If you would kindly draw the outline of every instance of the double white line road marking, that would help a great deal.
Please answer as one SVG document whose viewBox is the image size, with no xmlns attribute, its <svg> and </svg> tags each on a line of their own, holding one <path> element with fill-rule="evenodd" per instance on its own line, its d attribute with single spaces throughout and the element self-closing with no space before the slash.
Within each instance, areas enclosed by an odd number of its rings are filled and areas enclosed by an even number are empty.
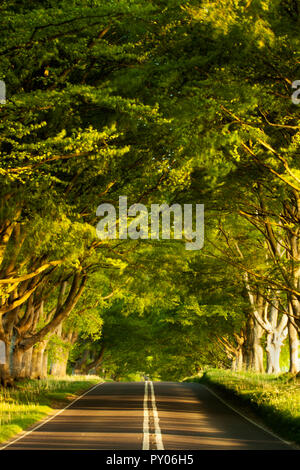
<svg viewBox="0 0 300 470">
<path fill-rule="evenodd" d="M 154 387 L 152 381 L 145 381 L 144 407 L 144 411 L 143 434 L 143 450 L 150 450 L 150 433 L 155 435 L 156 443 L 157 450 L 164 450 L 159 422 L 159 419 L 156 404 L 155 398 Z M 151 410 L 149 410 L 148 406 L 149 398 L 148 385 L 150 386 L 151 394 L 152 411 L 154 423 L 154 431 L 155 432 L 151 433 L 149 423 Z"/>
</svg>

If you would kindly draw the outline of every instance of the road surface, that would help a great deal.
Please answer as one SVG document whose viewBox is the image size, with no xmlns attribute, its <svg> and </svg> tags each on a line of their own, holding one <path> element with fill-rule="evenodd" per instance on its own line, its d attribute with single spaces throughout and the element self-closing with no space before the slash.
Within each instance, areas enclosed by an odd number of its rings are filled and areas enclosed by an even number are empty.
<svg viewBox="0 0 300 470">
<path fill-rule="evenodd" d="M 21 449 L 38 450 L 156 450 L 273 450 L 292 449 L 289 445 L 251 422 L 227 406 L 203 385 L 193 383 L 149 382 L 134 383 L 106 383 L 97 385 L 58 414 L 12 440 L 6 445 L 2 445 L 2 449 L 11 450 Z"/>
</svg>

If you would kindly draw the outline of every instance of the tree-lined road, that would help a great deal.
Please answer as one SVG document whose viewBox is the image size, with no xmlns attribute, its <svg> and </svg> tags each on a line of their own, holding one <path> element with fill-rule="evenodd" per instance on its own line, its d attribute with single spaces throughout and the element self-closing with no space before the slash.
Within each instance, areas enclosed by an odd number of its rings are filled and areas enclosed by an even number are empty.
<svg viewBox="0 0 300 470">
<path fill-rule="evenodd" d="M 71 450 L 124 450 L 137 449 L 194 450 L 261 450 L 292 449 L 289 445 L 250 422 L 227 406 L 204 386 L 192 383 L 154 382 L 137 383 L 106 383 L 97 385 L 59 414 L 42 424 L 2 447 L 8 450 L 24 449 Z"/>
</svg>

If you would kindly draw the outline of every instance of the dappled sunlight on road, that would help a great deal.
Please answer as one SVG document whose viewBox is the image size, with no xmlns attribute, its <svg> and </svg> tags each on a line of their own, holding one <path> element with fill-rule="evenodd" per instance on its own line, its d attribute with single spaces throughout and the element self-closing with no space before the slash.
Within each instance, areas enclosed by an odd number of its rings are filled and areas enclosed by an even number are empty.
<svg viewBox="0 0 300 470">
<path fill-rule="evenodd" d="M 142 381 L 130 383 L 107 383 L 97 386 L 62 412 L 44 424 L 13 443 L 7 449 L 38 449 L 117 450 L 142 449 L 145 430 L 143 424 L 145 409 L 144 397 L 145 385 Z M 243 449 L 247 450 L 262 449 L 281 449 L 288 448 L 283 442 L 254 425 L 225 405 L 202 385 L 191 383 L 154 382 L 155 399 L 162 442 L 164 450 L 216 450 Z M 157 425 L 155 429 L 155 419 L 149 402 L 147 432 L 149 436 L 150 449 L 156 449 Z"/>
</svg>

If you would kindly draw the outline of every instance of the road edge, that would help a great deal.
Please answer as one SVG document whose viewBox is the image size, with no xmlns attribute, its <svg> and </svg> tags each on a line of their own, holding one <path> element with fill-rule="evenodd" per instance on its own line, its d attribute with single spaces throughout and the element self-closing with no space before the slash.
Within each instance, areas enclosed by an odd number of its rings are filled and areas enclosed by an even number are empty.
<svg viewBox="0 0 300 470">
<path fill-rule="evenodd" d="M 53 419 L 71 406 L 90 392 L 99 386 L 106 382 L 99 382 L 99 383 L 90 387 L 82 394 L 74 399 L 68 405 L 63 408 L 59 409 L 56 413 L 48 415 L 42 420 L 37 422 L 31 426 L 26 430 L 25 430 L 13 437 L 9 440 L 0 444 L 0 451 L 2 451 L 9 447 L 16 442 L 17 442 L 41 427 L 45 424 Z"/>
<path fill-rule="evenodd" d="M 300 446 L 296 442 L 288 440 L 282 436 L 282 437 L 278 434 L 267 424 L 262 416 L 248 403 L 244 402 L 240 400 L 238 395 L 233 395 L 231 391 L 220 384 L 211 383 L 210 381 L 202 381 L 196 382 L 203 386 L 226 406 L 251 423 L 274 437 L 278 439 L 285 444 L 291 447 L 291 450 L 300 450 Z M 247 416 L 248 413 L 251 417 Z M 234 400 L 234 406 L 232 403 Z"/>
</svg>

